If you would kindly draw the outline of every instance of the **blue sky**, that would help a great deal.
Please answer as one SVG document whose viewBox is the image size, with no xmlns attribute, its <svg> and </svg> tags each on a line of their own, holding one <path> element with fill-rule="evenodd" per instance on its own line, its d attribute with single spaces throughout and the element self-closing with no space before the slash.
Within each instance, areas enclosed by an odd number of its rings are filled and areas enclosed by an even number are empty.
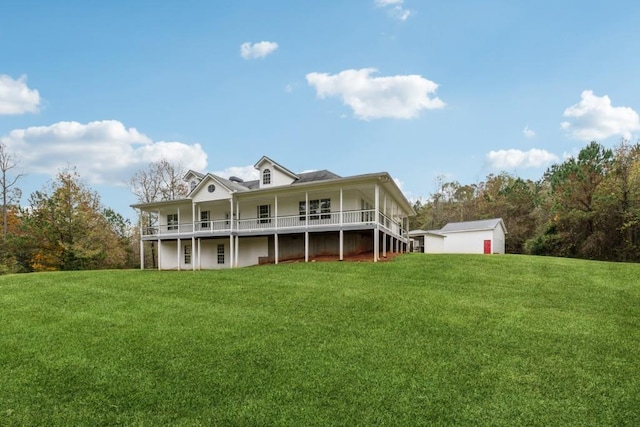
<svg viewBox="0 0 640 427">
<path fill-rule="evenodd" d="M 635 142 L 640 134 L 640 3 L 632 1 L 429 1 L 403 0 L 251 1 L 111 1 L 107 2 L 7 0 L 0 9 L 0 139 L 20 160 L 23 206 L 31 192 L 40 188 L 63 167 L 74 165 L 86 182 L 101 195 L 103 203 L 130 217 L 134 213 L 127 205 L 136 202 L 125 183 L 135 171 L 163 157 L 200 171 L 252 178 L 252 165 L 265 154 L 294 172 L 328 169 L 342 176 L 384 171 L 394 176 L 409 199 L 425 198 L 435 191 L 437 176 L 467 184 L 484 180 L 487 174 L 505 171 L 537 180 L 551 163 L 561 161 L 593 140 L 612 147 L 624 137 Z"/>
</svg>

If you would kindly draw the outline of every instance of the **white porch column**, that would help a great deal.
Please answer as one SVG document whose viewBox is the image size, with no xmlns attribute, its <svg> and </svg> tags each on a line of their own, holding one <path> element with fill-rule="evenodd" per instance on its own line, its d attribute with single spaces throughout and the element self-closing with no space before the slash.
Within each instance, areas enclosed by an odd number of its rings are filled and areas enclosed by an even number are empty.
<svg viewBox="0 0 640 427">
<path fill-rule="evenodd" d="M 144 248 L 143 237 L 144 233 L 143 220 L 142 210 L 140 210 L 138 215 L 139 219 L 140 252 L 140 269 L 144 271 Z"/>
<path fill-rule="evenodd" d="M 192 232 L 195 232 L 196 230 L 196 203 L 194 202 L 192 202 Z M 200 208 L 198 204 L 198 214 L 197 218 L 199 219 L 200 218 L 199 213 Z"/>
<path fill-rule="evenodd" d="M 230 232 L 229 240 L 230 248 L 230 257 L 229 264 L 230 268 L 233 268 L 235 260 L 235 256 L 234 251 L 235 251 L 234 238 L 234 228 L 235 230 L 234 223 L 235 223 L 234 216 L 234 205 L 233 194 L 230 200 L 229 226 Z"/>
<path fill-rule="evenodd" d="M 180 271 L 181 269 L 181 241 L 179 237 L 177 239 L 177 270 Z"/>
<path fill-rule="evenodd" d="M 309 232 L 307 231 L 306 230 L 304 234 L 305 238 L 305 262 L 308 262 L 309 256 Z"/>
<path fill-rule="evenodd" d="M 181 216 L 180 212 L 180 208 L 178 205 L 177 212 L 177 220 L 178 218 L 177 230 L 178 234 L 180 234 Z"/>
<path fill-rule="evenodd" d="M 198 270 L 201 270 L 201 238 L 199 238 L 197 239 L 198 255 L 198 259 L 197 257 L 198 263 Z"/>
<path fill-rule="evenodd" d="M 279 251 L 278 236 L 278 223 L 279 219 L 278 214 L 278 200 L 277 193 L 274 197 L 274 206 L 275 222 L 274 227 L 275 225 L 274 244 L 274 256 L 275 264 L 278 264 Z"/>
<path fill-rule="evenodd" d="M 387 241 L 388 237 L 387 233 L 383 231 L 382 235 L 383 237 L 383 245 L 382 254 L 383 258 L 386 258 L 387 256 Z"/>
<path fill-rule="evenodd" d="M 143 270 L 144 270 L 144 242 L 141 236 L 140 241 L 140 269 Z"/>
<path fill-rule="evenodd" d="M 305 228 L 308 228 L 309 218 L 309 210 L 310 208 L 309 203 L 308 192 L 305 192 Z"/>
<path fill-rule="evenodd" d="M 340 211 L 340 225 L 342 228 L 343 222 L 343 189 L 344 188 L 340 187 L 340 203 L 339 207 Z"/>
<path fill-rule="evenodd" d="M 235 267 L 238 267 L 238 262 L 239 244 L 239 236 L 236 236 L 235 239 Z"/>
<path fill-rule="evenodd" d="M 192 236 L 191 243 L 191 258 L 192 270 L 195 271 L 196 269 L 196 260 L 195 253 L 196 247 L 195 242 L 195 238 L 196 237 Z M 199 247 L 197 253 L 199 258 Z"/>
<path fill-rule="evenodd" d="M 379 189 L 379 184 L 377 183 L 375 184 L 374 199 L 374 215 L 375 223 L 373 241 L 374 239 L 374 262 L 377 262 L 379 258 L 379 227 L 380 215 L 379 208 L 380 210 Z"/>
<path fill-rule="evenodd" d="M 161 270 L 161 249 L 162 251 L 161 245 L 161 241 L 159 238 L 157 242 L 158 246 L 158 252 L 157 256 L 158 260 L 158 270 Z"/>
<path fill-rule="evenodd" d="M 344 240 L 343 219 L 343 189 L 344 188 L 340 187 L 340 207 L 339 205 L 340 213 L 340 220 L 339 243 L 339 259 L 341 262 L 344 258 Z"/>
</svg>

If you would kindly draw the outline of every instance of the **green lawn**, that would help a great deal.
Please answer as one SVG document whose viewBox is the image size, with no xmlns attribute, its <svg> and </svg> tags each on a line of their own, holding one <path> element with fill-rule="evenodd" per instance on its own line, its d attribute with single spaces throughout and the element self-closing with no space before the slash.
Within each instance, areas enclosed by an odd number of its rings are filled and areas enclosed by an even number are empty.
<svg viewBox="0 0 640 427">
<path fill-rule="evenodd" d="M 461 256 L 410 254 L 379 264 L 338 262 L 284 264 L 223 271 L 183 272 L 115 271 L 46 273 L 0 277 L 0 425 L 367 425 L 577 425 L 640 425 L 640 265 L 522 256 Z"/>
</svg>

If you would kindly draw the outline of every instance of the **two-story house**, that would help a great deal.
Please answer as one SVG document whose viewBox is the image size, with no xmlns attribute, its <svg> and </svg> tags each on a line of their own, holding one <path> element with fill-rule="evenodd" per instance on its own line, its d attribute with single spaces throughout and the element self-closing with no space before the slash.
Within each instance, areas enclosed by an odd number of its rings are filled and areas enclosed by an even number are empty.
<svg viewBox="0 0 640 427">
<path fill-rule="evenodd" d="M 155 218 L 155 225 L 141 228 L 141 268 L 145 268 L 144 261 L 145 240 L 154 242 L 159 269 L 209 269 L 238 267 L 292 260 L 308 261 L 321 256 L 333 256 L 339 261 L 352 254 L 369 253 L 374 262 L 392 252 L 404 252 L 408 250 L 408 217 L 416 214 L 413 208 L 389 174 L 384 172 L 342 177 L 326 170 L 302 173 L 295 173 L 265 156 L 256 163 L 255 167 L 259 172 L 259 180 L 245 181 L 236 177 L 225 178 L 211 174 L 188 171 L 184 178 L 191 190 L 184 199 L 131 205 L 142 213 L 146 212 Z"/>
</svg>

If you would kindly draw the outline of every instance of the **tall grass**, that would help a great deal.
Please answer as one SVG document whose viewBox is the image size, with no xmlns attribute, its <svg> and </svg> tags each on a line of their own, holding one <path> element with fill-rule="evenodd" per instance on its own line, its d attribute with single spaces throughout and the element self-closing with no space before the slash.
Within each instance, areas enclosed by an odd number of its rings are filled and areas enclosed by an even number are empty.
<svg viewBox="0 0 640 427">
<path fill-rule="evenodd" d="M 184 272 L 117 271 L 49 273 L 0 277 L 0 425 L 540 425 L 640 425 L 640 265 L 519 256 L 460 256 L 409 254 L 385 263 L 296 263 L 220 271 Z"/>
</svg>

